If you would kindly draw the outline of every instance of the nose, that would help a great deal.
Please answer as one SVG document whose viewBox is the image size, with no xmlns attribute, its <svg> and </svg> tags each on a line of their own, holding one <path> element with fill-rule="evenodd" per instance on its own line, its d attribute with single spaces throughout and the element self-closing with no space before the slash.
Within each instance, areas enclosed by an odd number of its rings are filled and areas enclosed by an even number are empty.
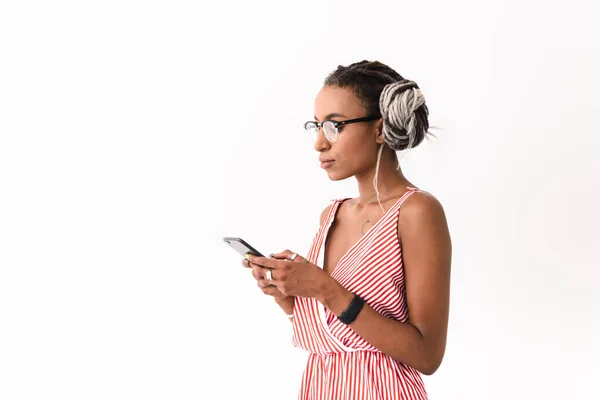
<svg viewBox="0 0 600 400">
<path fill-rule="evenodd" d="M 330 142 L 327 139 L 324 134 L 322 127 L 320 127 L 318 132 L 317 133 L 317 137 L 315 141 L 314 148 L 317 152 L 321 152 L 326 150 L 330 148 L 331 146 Z"/>
</svg>

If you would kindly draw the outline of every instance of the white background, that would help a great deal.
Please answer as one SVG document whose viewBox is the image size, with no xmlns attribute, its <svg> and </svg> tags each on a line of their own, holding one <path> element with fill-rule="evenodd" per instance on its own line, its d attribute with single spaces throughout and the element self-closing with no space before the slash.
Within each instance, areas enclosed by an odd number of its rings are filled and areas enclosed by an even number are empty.
<svg viewBox="0 0 600 400">
<path fill-rule="evenodd" d="M 334 197 L 356 196 L 355 181 L 331 182 L 317 164 L 317 156 L 301 125 L 313 115 L 313 100 L 325 76 L 339 65 L 372 58 L 388 64 L 423 89 L 438 138 L 402 156 L 403 171 L 415 184 L 437 196 L 446 209 L 454 245 L 450 326 L 446 356 L 439 371 L 425 379 L 431 399 L 598 399 L 600 318 L 599 269 L 600 180 L 599 149 L 600 34 L 592 1 L 303 1 L 203 2 L 201 1 L 48 2 L 3 1 L 0 6 L 0 399 L 118 399 L 295 398 L 307 354 L 291 346 L 291 326 L 279 308 L 259 290 L 237 254 L 220 241 L 223 235 L 241 236 L 266 254 L 289 248 L 305 255 L 318 226 L 319 213 Z"/>
</svg>

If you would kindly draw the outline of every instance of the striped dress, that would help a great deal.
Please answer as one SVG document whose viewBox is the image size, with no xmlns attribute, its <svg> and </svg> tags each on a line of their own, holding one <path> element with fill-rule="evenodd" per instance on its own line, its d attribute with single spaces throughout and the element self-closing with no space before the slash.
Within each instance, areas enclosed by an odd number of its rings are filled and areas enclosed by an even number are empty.
<svg viewBox="0 0 600 400">
<path fill-rule="evenodd" d="M 302 377 L 298 399 L 303 400 L 406 400 L 425 400 L 427 396 L 420 373 L 413 368 L 391 358 L 375 348 L 354 332 L 352 328 L 338 321 L 335 315 L 314 298 L 296 297 L 294 306 L 293 333 L 292 342 L 294 346 L 307 350 L 309 354 L 307 364 Z M 397 227 L 399 210 L 404 200 L 419 189 L 409 189 L 342 257 L 332 273 L 332 277 L 348 290 L 357 293 L 376 311 L 388 317 L 404 322 L 408 320 L 408 309 L 405 294 L 404 275 L 400 244 L 398 240 Z M 314 239 L 307 258 L 312 263 L 322 268 L 323 264 L 325 239 L 343 200 L 335 200 L 329 213 Z"/>
</svg>

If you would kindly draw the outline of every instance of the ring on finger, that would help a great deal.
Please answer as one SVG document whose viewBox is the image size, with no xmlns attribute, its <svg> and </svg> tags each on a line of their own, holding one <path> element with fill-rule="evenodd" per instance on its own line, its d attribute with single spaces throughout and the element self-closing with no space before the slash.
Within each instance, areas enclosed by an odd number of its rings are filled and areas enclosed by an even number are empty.
<svg viewBox="0 0 600 400">
<path fill-rule="evenodd" d="M 272 279 L 272 273 L 271 269 L 268 269 L 266 273 L 265 278 L 267 281 L 271 281 Z"/>
</svg>

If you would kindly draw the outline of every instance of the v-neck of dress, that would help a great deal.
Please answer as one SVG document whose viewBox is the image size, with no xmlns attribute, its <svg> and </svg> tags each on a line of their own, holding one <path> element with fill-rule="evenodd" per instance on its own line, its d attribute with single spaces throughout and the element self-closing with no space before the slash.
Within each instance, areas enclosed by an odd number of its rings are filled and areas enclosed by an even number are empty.
<svg viewBox="0 0 600 400">
<path fill-rule="evenodd" d="M 333 277 L 338 270 L 340 265 L 355 249 L 366 237 L 370 236 L 374 229 L 380 225 L 397 206 L 399 204 L 403 201 L 408 194 L 416 190 L 415 188 L 411 188 L 409 187 L 407 191 L 369 228 L 365 234 L 358 238 L 339 259 L 334 268 L 329 274 Z M 345 198 L 336 202 L 335 209 L 333 209 L 328 222 L 326 226 L 322 243 L 322 246 L 319 250 L 319 255 L 322 260 L 321 267 L 325 271 L 325 251 L 330 229 L 343 202 L 351 198 Z"/>
</svg>

